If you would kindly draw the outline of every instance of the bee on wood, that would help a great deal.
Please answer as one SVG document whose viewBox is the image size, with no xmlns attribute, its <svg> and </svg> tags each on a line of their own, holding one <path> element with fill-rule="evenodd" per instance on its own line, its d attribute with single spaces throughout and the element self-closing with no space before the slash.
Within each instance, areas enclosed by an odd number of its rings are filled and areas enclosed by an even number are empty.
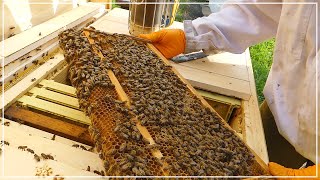
<svg viewBox="0 0 320 180">
<path fill-rule="evenodd" d="M 54 159 L 54 157 L 52 155 L 48 154 L 47 155 L 47 159 L 55 160 Z"/>
<path fill-rule="evenodd" d="M 13 26 L 11 26 L 10 29 L 11 30 L 15 29 L 15 27 Z"/>
<path fill-rule="evenodd" d="M 28 146 L 18 146 L 18 149 L 25 151 L 27 147 Z"/>
<path fill-rule="evenodd" d="M 86 170 L 86 171 L 90 171 L 90 166 L 88 166 Z"/>
<path fill-rule="evenodd" d="M 105 174 L 103 170 L 101 170 L 101 176 L 105 176 Z"/>
<path fill-rule="evenodd" d="M 87 152 L 87 148 L 85 146 L 81 145 L 79 146 L 82 150 L 86 150 Z"/>
<path fill-rule="evenodd" d="M 36 79 L 37 78 L 33 78 L 32 77 L 31 82 L 34 82 Z"/>
<path fill-rule="evenodd" d="M 34 158 L 38 163 L 40 161 L 40 157 L 36 154 L 34 154 Z"/>
<path fill-rule="evenodd" d="M 10 126 L 10 122 L 9 121 L 5 121 L 7 122 L 4 122 L 5 127 L 6 126 Z"/>
<path fill-rule="evenodd" d="M 36 60 L 32 61 L 33 64 L 37 65 L 38 64 L 38 60 Z"/>
<path fill-rule="evenodd" d="M 56 136 L 55 133 L 51 139 L 52 140 L 54 141 Z"/>
<path fill-rule="evenodd" d="M 41 32 L 39 32 L 39 36 L 41 36 Z"/>
<path fill-rule="evenodd" d="M 42 153 L 41 152 L 41 157 L 44 159 L 48 159 L 48 156 L 46 154 Z"/>
<path fill-rule="evenodd" d="M 54 57 L 50 57 L 50 59 L 54 59 Z"/>
<path fill-rule="evenodd" d="M 25 58 L 31 58 L 33 56 L 28 56 Z"/>
<path fill-rule="evenodd" d="M 26 150 L 31 153 L 34 154 L 34 151 L 32 149 L 28 148 Z"/>
<path fill-rule="evenodd" d="M 9 35 L 8 38 L 12 37 L 16 34 L 14 33 L 13 33 Z"/>
<path fill-rule="evenodd" d="M 1 141 L 1 145 L 2 144 L 9 146 L 11 144 L 9 142 L 5 141 Z"/>
<path fill-rule="evenodd" d="M 72 147 L 78 148 L 80 146 L 77 144 L 73 144 Z"/>
<path fill-rule="evenodd" d="M 96 174 L 101 175 L 101 172 L 96 170 L 92 171 Z"/>
<path fill-rule="evenodd" d="M 34 49 L 37 51 L 40 51 L 42 49 L 38 47 L 39 48 Z"/>
</svg>

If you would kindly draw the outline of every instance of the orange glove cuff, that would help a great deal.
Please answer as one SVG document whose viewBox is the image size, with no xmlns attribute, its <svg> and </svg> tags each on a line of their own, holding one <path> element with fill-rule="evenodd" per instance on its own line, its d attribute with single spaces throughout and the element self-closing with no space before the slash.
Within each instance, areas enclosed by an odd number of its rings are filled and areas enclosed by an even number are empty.
<svg viewBox="0 0 320 180">
<path fill-rule="evenodd" d="M 268 164 L 270 173 L 274 176 L 315 176 L 316 174 L 316 165 L 312 166 L 302 169 L 295 169 L 287 168 L 276 163 L 272 162 L 271 162 Z M 297 180 L 297 178 L 293 178 L 296 180 Z M 300 178 L 298 179 L 302 179 L 304 178 Z M 320 166 L 318 166 L 319 167 L 320 169 Z"/>
</svg>

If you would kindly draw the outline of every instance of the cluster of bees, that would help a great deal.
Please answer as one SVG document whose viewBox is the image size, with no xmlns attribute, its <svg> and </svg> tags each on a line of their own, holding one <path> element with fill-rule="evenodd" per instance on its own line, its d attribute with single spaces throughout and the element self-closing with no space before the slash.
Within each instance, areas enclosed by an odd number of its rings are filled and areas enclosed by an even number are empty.
<svg viewBox="0 0 320 180">
<path fill-rule="evenodd" d="M 69 78 L 73 86 L 76 87 L 81 110 L 82 108 L 92 120 L 92 124 L 88 129 L 96 145 L 96 148 L 99 153 L 100 158 L 104 161 L 105 172 L 96 173 L 102 175 L 119 175 L 123 176 L 128 175 L 149 176 L 158 173 L 159 175 L 160 164 L 157 166 L 150 152 L 146 152 L 142 138 L 134 122 L 132 120 L 133 114 L 120 113 L 120 109 L 124 112 L 129 112 L 128 108 L 124 106 L 125 103 L 119 101 L 117 96 L 111 95 L 107 91 L 114 92 L 115 88 L 108 76 L 108 71 L 115 69 L 111 63 L 104 58 L 99 57 L 96 52 L 98 45 L 91 45 L 84 33 L 72 29 L 62 32 L 59 36 L 60 47 L 64 50 L 66 59 L 70 66 L 69 73 Z M 109 114 L 113 116 L 113 119 L 108 119 Z M 113 109 L 114 113 L 110 113 Z M 107 127 L 102 129 L 102 126 Z M 150 169 L 152 166 L 154 170 Z M 107 138 L 109 136 L 113 137 Z"/>
<path fill-rule="evenodd" d="M 207 176 L 257 175 L 251 169 L 254 162 L 254 156 L 242 141 L 225 125 L 217 114 L 204 106 L 201 102 L 187 87 L 172 70 L 170 65 L 165 64 L 161 59 L 144 44 L 136 41 L 127 36 L 115 34 L 111 35 L 96 31 L 91 32 L 89 38 L 81 31 L 67 30 L 60 34 L 60 45 L 65 52 L 65 56 L 70 65 L 69 75 L 72 85 L 76 87 L 80 104 L 90 117 L 92 121 L 89 131 L 101 156 L 105 163 L 106 175 L 136 175 L 140 176 L 161 175 L 166 171 L 170 175 Z M 112 71 L 128 96 L 130 103 L 129 108 L 126 102 L 119 101 L 115 89 L 108 76 L 108 71 Z M 146 127 L 157 145 L 150 146 L 141 135 L 136 126 L 137 121 Z M 159 149 L 163 156 L 160 160 L 150 154 L 152 149 Z M 93 39 L 94 43 L 90 44 L 88 38 Z M 104 57 L 99 57 L 97 52 L 101 52 Z M 91 71 L 87 70 L 90 65 Z"/>
</svg>

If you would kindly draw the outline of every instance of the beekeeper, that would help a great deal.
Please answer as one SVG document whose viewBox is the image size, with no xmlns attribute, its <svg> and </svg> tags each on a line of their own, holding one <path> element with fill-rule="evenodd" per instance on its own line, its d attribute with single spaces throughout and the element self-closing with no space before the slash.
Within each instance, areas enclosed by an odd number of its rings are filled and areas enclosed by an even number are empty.
<svg viewBox="0 0 320 180">
<path fill-rule="evenodd" d="M 299 1 L 299 4 L 276 1 L 272 4 L 259 4 L 259 0 L 245 1 L 255 4 L 226 4 L 220 11 L 209 16 L 196 19 L 192 21 L 184 21 L 184 31 L 177 29 L 168 29 L 149 34 L 140 35 L 140 37 L 151 40 L 155 47 L 167 58 L 171 58 L 181 53 L 202 50 L 206 52 L 213 50 L 220 50 L 235 53 L 242 53 L 250 46 L 273 37 L 276 39 L 273 62 L 264 90 L 266 102 L 262 103 L 261 110 L 270 160 L 278 163 L 269 163 L 269 169 L 272 175 L 282 176 L 287 175 L 315 175 L 316 166 L 312 165 L 307 168 L 297 169 L 307 159 L 315 163 L 319 152 L 316 148 L 317 125 L 316 120 L 317 116 L 316 95 L 320 92 L 316 90 L 316 81 L 320 79 L 316 74 L 316 64 L 318 60 L 316 54 L 319 50 L 319 38 L 317 38 L 316 5 L 310 1 Z M 278 164 L 289 166 L 295 169 L 286 168 Z M 286 165 L 286 161 L 292 164 Z"/>
</svg>

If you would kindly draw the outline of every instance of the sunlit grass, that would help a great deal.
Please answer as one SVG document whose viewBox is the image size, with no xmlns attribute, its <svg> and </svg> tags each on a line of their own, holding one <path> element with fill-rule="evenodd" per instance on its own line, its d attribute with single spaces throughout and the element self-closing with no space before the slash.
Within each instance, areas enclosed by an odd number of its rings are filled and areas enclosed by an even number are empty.
<svg viewBox="0 0 320 180">
<path fill-rule="evenodd" d="M 259 103 L 260 103 L 264 100 L 263 91 L 264 86 L 267 79 L 270 68 L 272 64 L 273 58 L 273 51 L 275 42 L 274 38 L 270 40 L 266 41 L 251 47 L 250 48 L 250 52 L 252 63 L 255 80 L 257 93 Z"/>
</svg>

